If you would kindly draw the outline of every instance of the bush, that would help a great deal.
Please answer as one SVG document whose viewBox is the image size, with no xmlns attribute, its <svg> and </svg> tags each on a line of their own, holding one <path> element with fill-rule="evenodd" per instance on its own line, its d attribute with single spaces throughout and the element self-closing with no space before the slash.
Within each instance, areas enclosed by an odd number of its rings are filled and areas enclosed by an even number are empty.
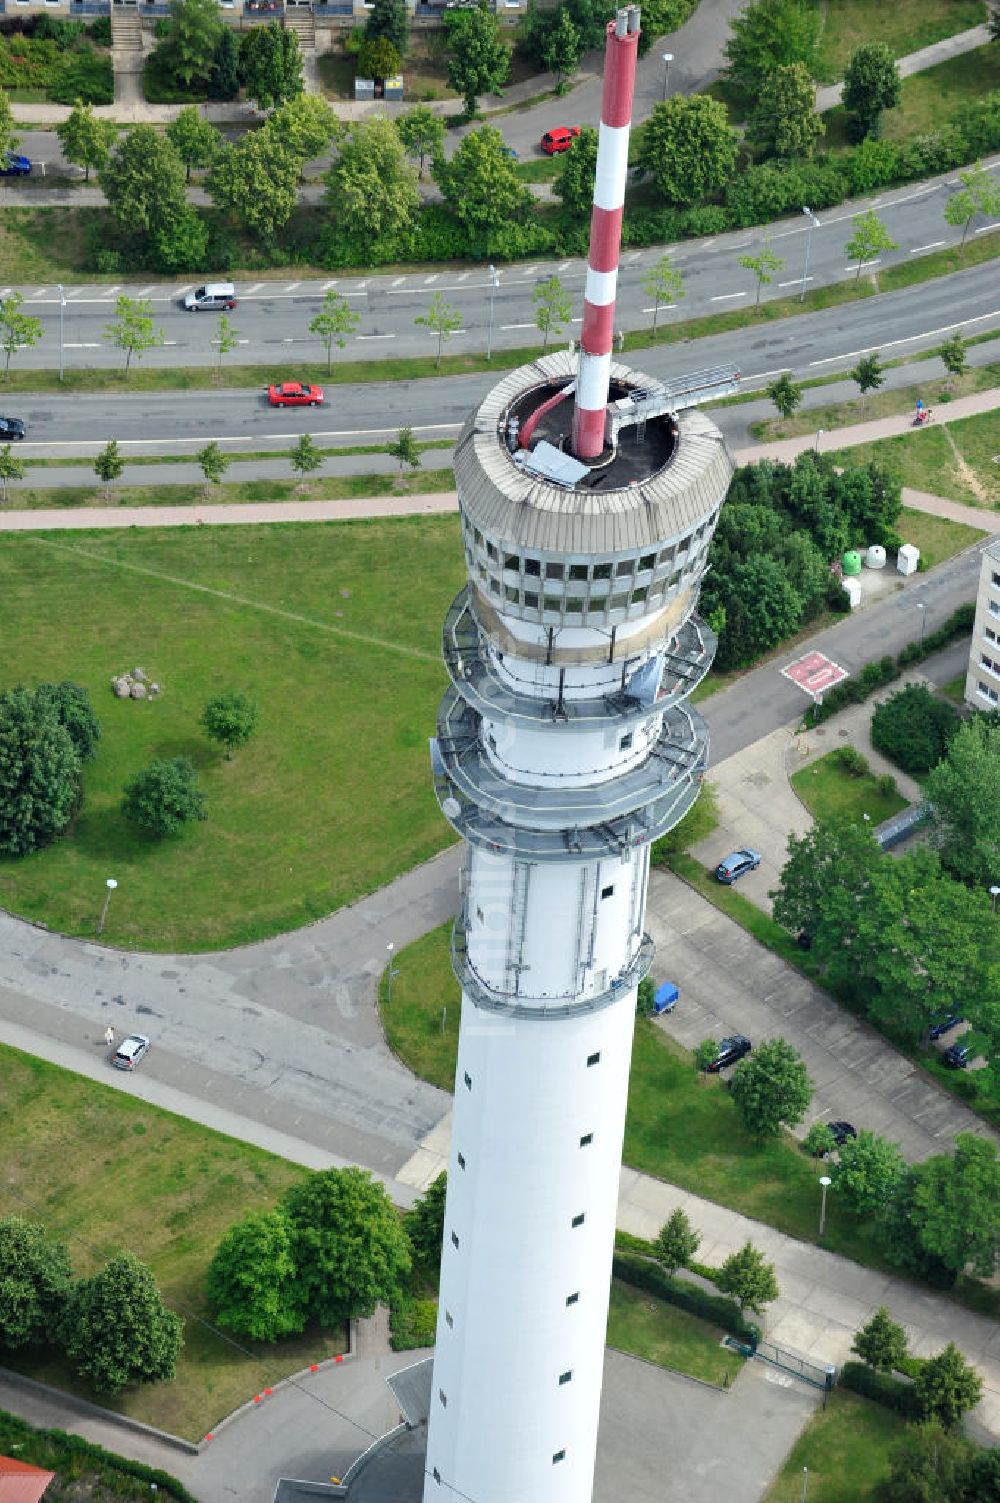
<svg viewBox="0 0 1000 1503">
<path fill-rule="evenodd" d="M 1000 148 L 1000 91 L 994 91 L 967 105 L 959 113 L 956 122 L 967 142 L 970 158 L 977 158 L 988 154 Z"/>
<path fill-rule="evenodd" d="M 867 760 L 854 746 L 845 745 L 837 749 L 835 757 L 838 766 L 848 775 L 852 777 L 861 777 L 869 772 L 869 764 Z"/>
<path fill-rule="evenodd" d="M 858 196 L 869 193 L 896 181 L 901 171 L 900 150 L 894 143 L 869 136 L 864 139 L 848 157 L 846 167 L 848 180 L 852 194 Z"/>
<path fill-rule="evenodd" d="M 845 1362 L 841 1370 L 840 1381 L 844 1387 L 898 1413 L 908 1420 L 917 1420 L 922 1416 L 913 1385 L 887 1374 L 878 1372 L 863 1363 L 850 1360 Z"/>
<path fill-rule="evenodd" d="M 718 1055 L 718 1042 L 712 1038 L 706 1038 L 700 1042 L 694 1052 L 694 1061 L 699 1070 L 706 1070 Z"/>
<path fill-rule="evenodd" d="M 18 1417 L 0 1410 L 0 1453 L 16 1456 L 19 1460 L 57 1472 L 64 1495 L 83 1474 L 95 1475 L 107 1496 L 121 1496 L 121 1478 L 131 1478 L 146 1484 L 151 1493 L 153 1485 L 158 1493 L 182 1503 L 197 1503 L 196 1499 L 180 1482 L 164 1471 L 110 1452 L 99 1445 L 57 1429 L 37 1429 Z"/>
<path fill-rule="evenodd" d="M 394 1351 L 403 1351 L 433 1346 L 436 1340 L 437 1301 L 430 1297 L 411 1298 L 400 1294 L 390 1305 L 391 1346 Z"/>
<path fill-rule="evenodd" d="M 63 66 L 48 92 L 50 99 L 58 103 L 70 106 L 80 103 L 98 105 L 111 105 L 114 99 L 114 89 L 112 65 L 110 57 L 96 52 L 89 45 L 67 56 Z"/>
<path fill-rule="evenodd" d="M 110 48 L 112 43 L 111 21 L 110 16 L 99 16 L 86 28 L 91 40 L 95 46 Z"/>
<path fill-rule="evenodd" d="M 613 1258 L 613 1276 L 618 1278 L 700 1318 L 722 1327 L 741 1340 L 751 1342 L 759 1336 L 759 1330 L 753 1323 L 746 1320 L 735 1301 L 721 1295 L 709 1293 L 688 1281 L 671 1277 L 657 1264 L 635 1253 L 616 1251 Z"/>
<path fill-rule="evenodd" d="M 958 727 L 958 715 L 951 705 L 933 695 L 923 685 L 908 685 L 876 708 L 871 721 L 871 738 L 873 746 L 898 764 L 905 771 L 912 773 L 926 773 L 941 760 L 951 739 Z"/>
<path fill-rule="evenodd" d="M 802 1141 L 802 1149 L 807 1153 L 816 1157 L 823 1157 L 835 1148 L 835 1141 L 832 1133 L 827 1123 L 818 1121 L 812 1125 Z"/>
<path fill-rule="evenodd" d="M 938 130 L 915 138 L 904 146 L 900 153 L 900 174 L 903 179 L 920 178 L 949 170 L 969 160 L 969 146 L 961 129 L 955 125 L 944 125 Z"/>
<path fill-rule="evenodd" d="M 878 776 L 876 780 L 876 787 L 879 794 L 884 798 L 890 797 L 898 791 L 896 780 L 892 774 L 885 773 Z"/>
</svg>

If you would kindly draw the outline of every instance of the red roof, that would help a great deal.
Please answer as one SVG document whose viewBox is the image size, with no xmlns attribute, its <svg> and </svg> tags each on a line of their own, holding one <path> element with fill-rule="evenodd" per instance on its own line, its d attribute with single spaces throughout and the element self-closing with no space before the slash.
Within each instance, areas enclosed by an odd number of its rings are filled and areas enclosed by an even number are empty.
<svg viewBox="0 0 1000 1503">
<path fill-rule="evenodd" d="M 14 1459 L 0 1456 L 0 1503 L 39 1503 L 56 1473 Z"/>
</svg>

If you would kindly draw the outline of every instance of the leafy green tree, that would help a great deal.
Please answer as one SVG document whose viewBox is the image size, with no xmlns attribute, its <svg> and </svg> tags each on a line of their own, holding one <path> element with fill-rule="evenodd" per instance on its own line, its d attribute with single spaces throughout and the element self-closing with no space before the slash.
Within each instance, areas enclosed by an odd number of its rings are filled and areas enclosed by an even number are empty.
<svg viewBox="0 0 1000 1503">
<path fill-rule="evenodd" d="M 265 128 L 242 136 L 237 144 L 225 143 L 215 158 L 206 180 L 207 191 L 218 208 L 269 243 L 292 216 L 297 202 L 296 182 L 301 163 L 274 133 Z"/>
<path fill-rule="evenodd" d="M 224 25 L 216 45 L 208 87 L 210 98 L 226 101 L 235 99 L 239 91 L 239 50 L 235 34 L 229 26 Z"/>
<path fill-rule="evenodd" d="M 958 728 L 958 719 L 953 707 L 932 694 L 924 685 L 910 684 L 895 693 L 876 707 L 871 720 L 871 744 L 909 773 L 926 773 L 941 760 Z"/>
<path fill-rule="evenodd" d="M 167 1309 L 150 1269 L 130 1252 L 116 1254 L 95 1276 L 76 1282 L 66 1312 L 66 1351 L 78 1374 L 100 1391 L 115 1394 L 132 1384 L 172 1380 L 183 1341 L 181 1318 Z"/>
<path fill-rule="evenodd" d="M 899 1368 L 908 1351 L 908 1341 L 903 1327 L 896 1323 L 885 1306 L 880 1306 L 867 1324 L 857 1331 L 851 1349 L 865 1363 L 874 1370 L 889 1373 Z"/>
<path fill-rule="evenodd" d="M 956 1276 L 967 1266 L 984 1279 L 996 1274 L 1000 1236 L 1000 1166 L 994 1141 L 967 1132 L 956 1135 L 954 1155 L 937 1155 L 913 1167 L 913 1191 L 908 1213 L 914 1234 L 923 1250 Z"/>
<path fill-rule="evenodd" d="M 790 582 L 781 562 L 776 558 L 754 557 L 733 565 L 722 602 L 726 611 L 726 628 L 719 647 L 719 666 L 727 668 L 746 665 L 794 633 L 802 622 L 803 601 Z"/>
<path fill-rule="evenodd" d="M 511 51 L 501 34 L 499 18 L 486 0 L 475 7 L 445 11 L 445 29 L 448 42 L 448 83 L 464 100 L 465 114 L 470 118 L 475 115 L 478 97 L 482 94 L 498 92 L 506 82 L 510 72 Z"/>
<path fill-rule="evenodd" d="M 230 466 L 230 457 L 220 447 L 217 442 L 211 441 L 196 453 L 195 457 L 202 471 L 206 483 L 206 487 L 219 484 Z"/>
<path fill-rule="evenodd" d="M 365 38 L 369 40 L 384 39 L 390 43 L 400 58 L 406 56 L 409 40 L 409 17 L 405 0 L 373 0 L 372 8 L 368 12 L 365 28 Z"/>
<path fill-rule="evenodd" d="M 303 65 L 297 34 L 277 21 L 263 26 L 253 26 L 241 35 L 239 47 L 239 75 L 248 96 L 263 111 L 274 109 L 303 91 L 302 69 Z"/>
<path fill-rule="evenodd" d="M 418 316 L 415 320 L 417 325 L 426 327 L 432 333 L 437 335 L 436 370 L 440 369 L 443 342 L 450 338 L 452 333 L 461 327 L 461 319 L 456 309 L 445 300 L 440 292 L 435 292 L 426 314 Z"/>
<path fill-rule="evenodd" d="M 851 223 L 855 232 L 845 246 L 845 253 L 848 258 L 857 262 L 856 283 L 860 280 L 860 274 L 865 264 L 875 259 L 882 253 L 897 249 L 898 245 L 891 238 L 886 227 L 872 209 L 852 216 Z"/>
<path fill-rule="evenodd" d="M 71 111 L 67 118 L 56 126 L 56 132 L 63 155 L 70 162 L 85 169 L 85 182 L 89 182 L 90 169 L 99 170 L 105 166 L 117 136 L 116 123 L 96 116 L 91 104 L 78 103 Z"/>
<path fill-rule="evenodd" d="M 192 168 L 202 169 L 210 167 L 221 145 L 221 137 L 219 131 L 197 106 L 191 105 L 180 110 L 176 118 L 167 125 L 166 134 L 176 150 L 185 168 L 187 183 L 191 180 Z"/>
<path fill-rule="evenodd" d="M 331 289 L 325 294 L 321 310 L 311 321 L 308 327 L 322 342 L 326 351 L 328 376 L 332 368 L 332 349 L 335 343 L 340 350 L 345 347 L 348 336 L 354 332 L 360 320 L 359 315 L 353 312 L 346 298 Z"/>
<path fill-rule="evenodd" d="M 307 475 L 317 471 L 322 465 L 324 461 L 324 455 L 309 434 L 302 434 L 289 453 L 289 461 L 292 468 L 304 481 Z"/>
<path fill-rule="evenodd" d="M 1000 1498 L 1000 1451 L 996 1447 L 975 1449 L 969 1459 L 965 1473 L 962 1503 L 997 1503 Z M 949 1438 L 953 1441 L 957 1439 L 968 1446 L 964 1436 L 956 1436 L 952 1431 Z M 996 34 L 1000 40 L 1000 30 Z"/>
<path fill-rule="evenodd" d="M 991 7 L 988 19 L 988 23 L 989 33 L 992 40 L 1000 40 L 1000 7 L 995 2 Z"/>
<path fill-rule="evenodd" d="M 116 321 L 105 326 L 104 333 L 106 339 L 125 354 L 124 372 L 127 378 L 132 358 L 140 359 L 150 349 L 162 346 L 166 342 L 163 330 L 155 327 L 152 316 L 152 304 L 146 299 L 133 299 L 122 294 L 116 301 Z"/>
<path fill-rule="evenodd" d="M 721 1291 L 732 1295 L 737 1299 L 742 1310 L 750 1309 L 762 1316 L 764 1307 L 778 1297 L 780 1292 L 773 1264 L 767 1262 L 762 1252 L 748 1240 L 742 1248 L 725 1259 L 719 1272 L 717 1283 Z"/>
<path fill-rule="evenodd" d="M 314 1172 L 287 1190 L 281 1203 L 290 1224 L 298 1294 L 309 1318 L 331 1326 L 349 1317 L 369 1317 L 379 1302 L 389 1302 L 410 1269 L 411 1260 L 406 1233 L 385 1189 L 365 1170 L 352 1167 Z"/>
<path fill-rule="evenodd" d="M 810 156 L 824 128 L 815 106 L 815 86 L 805 63 L 796 62 L 778 66 L 764 76 L 756 96 L 757 102 L 748 123 L 748 135 L 753 145 L 767 155 L 785 158 Z"/>
<path fill-rule="evenodd" d="M 15 149 L 19 143 L 14 130 L 14 121 L 8 93 L 0 89 L 0 155 Z"/>
<path fill-rule="evenodd" d="M 410 1245 L 414 1265 L 425 1275 L 436 1277 L 439 1269 L 443 1242 L 447 1183 L 447 1174 L 441 1172 L 405 1215 L 403 1223 Z"/>
<path fill-rule="evenodd" d="M 867 137 L 878 138 L 883 113 L 898 106 L 901 95 L 901 77 L 892 53 L 886 44 L 878 41 L 863 44 L 855 50 L 848 63 L 843 84 L 842 102 L 848 117 L 849 132 L 853 141 L 858 142 Z"/>
<path fill-rule="evenodd" d="M 51 709 L 62 726 L 67 730 L 81 762 L 93 760 L 96 755 L 97 744 L 101 736 L 101 725 L 94 712 L 88 691 L 83 687 L 69 680 L 64 680 L 57 683 L 42 682 L 36 687 L 35 694 L 36 702 Z"/>
<path fill-rule="evenodd" d="M 818 822 L 801 837 L 791 833 L 788 838 L 788 857 L 782 869 L 778 888 L 771 893 L 774 917 L 792 933 L 808 936 L 816 960 L 828 969 L 835 986 L 853 972 L 857 959 L 859 916 L 867 902 L 883 855 L 868 827 L 849 819 Z"/>
<path fill-rule="evenodd" d="M 184 166 L 173 142 L 151 125 L 136 125 L 120 137 L 108 161 L 99 171 L 99 181 L 111 212 L 122 228 L 133 235 L 144 232 L 154 235 L 177 219 L 186 208 Z"/>
<path fill-rule="evenodd" d="M 8 376 L 11 359 L 20 349 L 33 347 L 40 340 L 43 330 L 41 319 L 22 313 L 24 298 L 18 291 L 10 291 L 0 302 L 0 345 L 5 355 L 4 380 Z"/>
<path fill-rule="evenodd" d="M 879 1503 L 987 1503 L 991 1495 L 985 1492 L 967 1492 L 964 1485 L 968 1472 L 973 1445 L 964 1436 L 945 1429 L 936 1420 L 927 1423 L 905 1426 L 903 1440 L 892 1448 L 889 1458 L 889 1473 L 879 1487 Z"/>
<path fill-rule="evenodd" d="M 423 179 L 425 161 L 429 156 L 433 161 L 442 151 L 445 129 L 444 120 L 428 104 L 417 104 L 395 119 L 394 123 L 407 154 L 418 161 L 418 176 Z"/>
<path fill-rule="evenodd" d="M 72 1270 L 67 1249 L 62 1242 L 49 1238 L 43 1225 L 31 1222 L 17 1215 L 8 1215 L 0 1219 L 0 1350 L 13 1351 L 31 1344 L 49 1341 L 60 1327 L 71 1285 Z"/>
<path fill-rule="evenodd" d="M 1000 186 L 993 174 L 978 162 L 958 174 L 962 187 L 950 196 L 945 206 L 944 217 L 949 226 L 964 228 L 960 247 L 964 248 L 972 220 L 977 214 L 992 218 L 1000 214 Z"/>
<path fill-rule="evenodd" d="M 535 324 L 543 335 L 543 353 L 547 348 L 548 341 L 551 334 L 559 335 L 570 318 L 572 310 L 571 301 L 559 277 L 554 274 L 536 284 L 532 294 L 532 300 L 535 306 Z"/>
<path fill-rule="evenodd" d="M 8 482 L 23 479 L 26 469 L 25 462 L 13 453 L 12 447 L 9 443 L 0 448 L 0 494 L 3 504 L 7 504 Z"/>
<path fill-rule="evenodd" d="M 379 242 L 390 241 L 410 228 L 419 205 L 416 172 L 406 157 L 399 135 L 387 119 L 377 118 L 353 124 L 348 138 L 341 146 L 337 159 L 325 175 L 327 203 L 338 220 L 357 242 L 370 250 Z"/>
<path fill-rule="evenodd" d="M 204 795 L 198 786 L 195 770 L 189 759 L 178 757 L 170 759 L 154 759 L 126 784 L 122 805 L 124 815 L 152 835 L 160 837 L 179 834 L 188 822 L 207 819 Z"/>
<path fill-rule="evenodd" d="M 664 252 L 650 270 L 649 275 L 643 285 L 645 291 L 654 301 L 652 330 L 655 336 L 660 308 L 672 306 L 674 302 L 684 297 L 683 276 L 679 269 L 674 267 L 669 252 Z"/>
<path fill-rule="evenodd" d="M 849 1139 L 839 1147 L 837 1160 L 831 1167 L 831 1177 L 839 1197 L 850 1210 L 860 1215 L 873 1215 L 879 1213 L 897 1193 L 905 1172 L 905 1164 L 898 1145 L 870 1131 L 862 1129 L 855 1140 Z"/>
<path fill-rule="evenodd" d="M 668 1274 L 672 1275 L 681 1267 L 687 1267 L 695 1256 L 701 1241 L 701 1236 L 692 1226 L 682 1207 L 676 1207 L 662 1227 L 653 1242 L 653 1255 Z"/>
<path fill-rule="evenodd" d="M 737 156 L 737 137 L 729 125 L 725 105 L 707 95 L 701 94 L 689 97 L 678 95 L 654 106 L 644 131 L 637 164 L 640 172 L 651 177 L 662 196 L 670 203 L 684 206 L 706 197 L 727 184 L 733 174 Z"/>
<path fill-rule="evenodd" d="M 387 446 L 386 452 L 391 456 L 397 458 L 401 472 L 405 464 L 414 469 L 420 468 L 421 458 L 420 450 L 414 435 L 412 427 L 407 426 L 399 430 L 396 441 Z"/>
<path fill-rule="evenodd" d="M 591 127 L 585 126 L 580 129 L 580 135 L 573 140 L 568 151 L 563 154 L 558 172 L 553 182 L 553 192 L 562 202 L 566 213 L 574 219 L 583 220 L 589 216 L 592 208 L 598 144 L 598 133 Z"/>
<path fill-rule="evenodd" d="M 561 95 L 566 92 L 568 79 L 575 73 L 582 51 L 581 36 L 567 9 L 560 5 L 556 22 L 549 34 L 543 55 L 546 68 L 555 75 L 557 83 L 556 92 Z"/>
<path fill-rule="evenodd" d="M 959 880 L 973 887 L 987 888 L 1000 870 L 1000 727 L 978 716 L 960 725 L 948 745 L 945 757 L 930 771 L 924 792 L 930 809 L 931 836 L 947 869 Z"/>
<path fill-rule="evenodd" d="M 793 381 L 790 375 L 786 372 L 767 386 L 766 393 L 783 419 L 788 419 L 802 402 L 803 396 L 802 387 Z"/>
<path fill-rule="evenodd" d="M 303 165 L 321 155 L 331 143 L 340 137 L 342 128 L 334 110 L 321 96 L 310 93 L 300 93 L 282 103 L 269 118 L 265 128 L 277 138 L 291 154 Z"/>
<path fill-rule="evenodd" d="M 216 0 L 172 0 L 166 34 L 158 48 L 166 71 L 174 81 L 188 89 L 207 84 L 220 35 L 225 25 Z"/>
<path fill-rule="evenodd" d="M 82 784 L 80 759 L 70 735 L 50 704 L 22 686 L 0 694 L 0 854 L 21 856 L 47 845 L 64 830 L 80 805 Z"/>
<path fill-rule="evenodd" d="M 208 227 L 194 206 L 187 205 L 176 217 L 158 229 L 152 239 L 155 263 L 163 272 L 178 273 L 203 270 L 208 252 Z"/>
<path fill-rule="evenodd" d="M 730 1081 L 731 1093 L 739 1116 L 749 1131 L 761 1137 L 778 1135 L 782 1125 L 793 1127 L 802 1120 L 811 1100 L 813 1086 L 803 1061 L 795 1048 L 780 1037 L 765 1042 L 736 1066 Z"/>
<path fill-rule="evenodd" d="M 983 1392 L 983 1380 L 973 1367 L 966 1362 L 963 1355 L 953 1342 L 949 1342 L 942 1352 L 926 1360 L 914 1379 L 914 1392 L 922 1413 L 927 1420 L 936 1420 L 947 1430 L 957 1429 L 965 1414 L 979 1402 Z"/>
<path fill-rule="evenodd" d="M 968 344 L 960 331 L 956 331 L 953 336 L 944 342 L 937 352 L 942 360 L 949 377 L 948 385 L 950 386 L 952 379 L 962 376 L 968 368 L 967 348 Z"/>
<path fill-rule="evenodd" d="M 220 1325 L 254 1340 L 273 1341 L 304 1330 L 305 1317 L 297 1298 L 296 1269 L 292 1253 L 291 1227 L 281 1210 L 251 1213 L 230 1227 L 220 1242 L 206 1275 L 206 1292 Z"/>
<path fill-rule="evenodd" d="M 867 393 L 878 388 L 884 383 L 885 373 L 877 352 L 873 352 L 860 358 L 857 365 L 847 373 L 859 388 L 861 412 L 864 412 Z"/>
<path fill-rule="evenodd" d="M 97 477 L 105 486 L 105 501 L 110 502 L 112 485 L 123 474 L 126 464 L 125 457 L 121 454 L 117 440 L 111 438 L 95 458 L 93 467 Z"/>
<path fill-rule="evenodd" d="M 465 227 L 474 246 L 489 251 L 496 233 L 513 222 L 523 221 L 531 210 L 533 202 L 529 188 L 518 179 L 511 161 L 505 150 L 502 134 L 495 127 L 483 125 L 465 135 L 449 160 L 439 156 L 432 170 L 445 202 Z"/>
<path fill-rule="evenodd" d="M 232 691 L 214 697 L 206 704 L 201 717 L 201 723 L 208 736 L 224 746 L 226 760 L 231 760 L 235 750 L 245 745 L 255 735 L 259 724 L 259 710 L 255 702 L 241 692 Z"/>
<path fill-rule="evenodd" d="M 718 1041 L 710 1037 L 701 1041 L 696 1048 L 693 1056 L 696 1067 L 701 1070 L 707 1070 L 717 1057 L 719 1050 Z"/>
<path fill-rule="evenodd" d="M 213 341 L 216 345 L 218 354 L 217 360 L 216 379 L 221 379 L 223 357 L 238 348 L 240 341 L 239 331 L 233 326 L 232 322 L 226 314 L 221 314 L 219 320 L 216 334 Z"/>
<path fill-rule="evenodd" d="M 383 80 L 396 76 L 401 68 L 401 55 L 389 40 L 384 37 L 372 38 L 366 37 L 359 49 L 357 56 L 357 71 L 360 76 L 377 80 Z"/>
<path fill-rule="evenodd" d="M 832 1153 L 837 1146 L 831 1130 L 827 1123 L 822 1121 L 816 1121 L 811 1126 L 802 1141 L 802 1147 L 805 1152 L 815 1157 L 825 1157 Z"/>
<path fill-rule="evenodd" d="M 734 85 L 748 95 L 756 95 L 766 77 L 778 67 L 795 63 L 811 65 L 815 48 L 817 24 L 815 12 L 807 0 L 756 0 L 730 22 L 730 37 L 724 49 L 728 64 L 727 75 Z"/>
<path fill-rule="evenodd" d="M 774 252 L 766 233 L 759 254 L 740 256 L 738 263 L 742 268 L 752 271 L 756 280 L 756 290 L 755 309 L 759 308 L 762 287 L 772 283 L 775 272 L 783 267 L 784 261 Z"/>
</svg>

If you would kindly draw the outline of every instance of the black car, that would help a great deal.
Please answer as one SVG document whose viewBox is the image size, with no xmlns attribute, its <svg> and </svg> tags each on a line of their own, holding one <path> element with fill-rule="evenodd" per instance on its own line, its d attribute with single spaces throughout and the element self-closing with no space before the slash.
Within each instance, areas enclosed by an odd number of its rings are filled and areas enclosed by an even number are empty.
<svg viewBox="0 0 1000 1503">
<path fill-rule="evenodd" d="M 0 415 L 0 442 L 8 442 L 12 440 L 21 440 L 25 438 L 26 426 L 23 420 L 19 418 Z"/>
<path fill-rule="evenodd" d="M 857 1130 L 850 1122 L 843 1120 L 829 1122 L 827 1125 L 837 1147 L 842 1146 L 846 1141 L 858 1138 Z"/>
<path fill-rule="evenodd" d="M 967 1068 L 972 1057 L 972 1051 L 970 1047 L 959 1043 L 955 1043 L 942 1052 L 941 1058 L 944 1064 L 951 1068 L 960 1069 Z"/>
<path fill-rule="evenodd" d="M 720 1042 L 717 1056 L 707 1067 L 708 1073 L 717 1073 L 740 1060 L 752 1051 L 751 1041 L 747 1037 L 740 1035 L 735 1035 L 724 1039 Z"/>
<path fill-rule="evenodd" d="M 946 1033 L 966 1020 L 961 1015 L 953 1013 L 941 1018 L 929 1028 L 929 1039 L 935 1041 L 939 1039 Z"/>
</svg>

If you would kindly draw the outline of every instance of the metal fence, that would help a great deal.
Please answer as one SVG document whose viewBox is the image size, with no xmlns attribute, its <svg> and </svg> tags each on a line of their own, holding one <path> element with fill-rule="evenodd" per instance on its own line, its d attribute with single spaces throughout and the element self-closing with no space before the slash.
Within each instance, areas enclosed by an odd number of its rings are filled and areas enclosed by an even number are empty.
<svg viewBox="0 0 1000 1503">
<path fill-rule="evenodd" d="M 833 1388 L 836 1377 L 836 1367 L 831 1364 L 819 1364 L 791 1350 L 754 1335 L 749 1342 L 743 1342 L 732 1336 L 727 1336 L 724 1342 L 748 1356 L 755 1356 L 798 1377 L 813 1386 L 829 1391 Z"/>
</svg>

